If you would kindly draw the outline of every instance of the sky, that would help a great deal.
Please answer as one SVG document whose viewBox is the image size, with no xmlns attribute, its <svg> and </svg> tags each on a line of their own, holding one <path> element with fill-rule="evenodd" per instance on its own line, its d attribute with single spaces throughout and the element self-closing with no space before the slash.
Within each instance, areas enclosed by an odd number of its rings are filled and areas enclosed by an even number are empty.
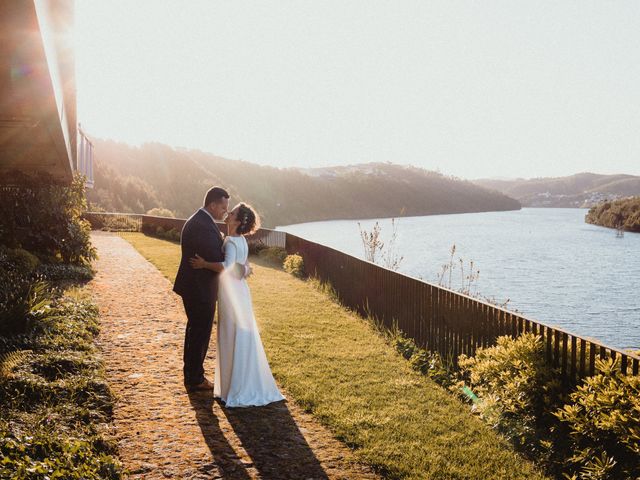
<svg viewBox="0 0 640 480">
<path fill-rule="evenodd" d="M 397 0 L 280 0 L 276 1 L 156 0 L 76 0 L 76 53 L 78 118 L 89 135 L 137 145 L 153 141 L 210 152 L 225 157 L 281 167 L 321 167 L 371 162 L 409 164 L 463 178 L 560 176 L 584 172 L 640 174 L 640 2 L 635 0 L 597 1 L 527 0 Z"/>
</svg>

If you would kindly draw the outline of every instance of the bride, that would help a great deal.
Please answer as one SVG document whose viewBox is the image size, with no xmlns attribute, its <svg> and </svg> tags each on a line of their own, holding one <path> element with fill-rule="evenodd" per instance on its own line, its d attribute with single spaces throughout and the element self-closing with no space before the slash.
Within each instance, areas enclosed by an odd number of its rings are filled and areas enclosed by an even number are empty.
<svg viewBox="0 0 640 480">
<path fill-rule="evenodd" d="M 271 372 L 263 347 L 253 311 L 251 296 L 248 285 L 244 277 L 235 273 L 238 269 L 244 270 L 248 255 L 248 245 L 244 235 L 252 233 L 259 228 L 259 218 L 252 208 L 244 203 L 239 203 L 229 214 L 226 220 L 228 234 L 223 243 L 225 258 L 223 263 L 207 262 L 198 256 L 190 260 L 192 268 L 206 268 L 221 273 L 218 296 L 219 312 L 217 332 L 217 349 L 214 388 L 214 396 L 219 398 L 224 402 L 226 407 L 238 407 L 261 406 L 284 399 L 277 386 Z"/>
</svg>

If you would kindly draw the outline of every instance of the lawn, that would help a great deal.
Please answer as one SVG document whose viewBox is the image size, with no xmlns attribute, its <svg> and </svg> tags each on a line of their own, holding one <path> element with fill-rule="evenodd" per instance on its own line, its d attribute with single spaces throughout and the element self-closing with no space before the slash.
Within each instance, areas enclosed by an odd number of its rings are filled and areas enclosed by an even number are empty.
<svg viewBox="0 0 640 480">
<path fill-rule="evenodd" d="M 296 402 L 310 411 L 340 439 L 352 447 L 360 459 L 390 478 L 429 479 L 529 479 L 544 478 L 531 463 L 514 453 L 509 444 L 470 412 L 468 407 L 430 379 L 418 373 L 363 319 L 339 305 L 312 284 L 292 277 L 273 265 L 253 257 L 255 273 L 250 282 L 258 323 L 274 375 Z M 174 280 L 180 255 L 179 245 L 132 232 L 122 235 L 169 279 Z"/>
</svg>

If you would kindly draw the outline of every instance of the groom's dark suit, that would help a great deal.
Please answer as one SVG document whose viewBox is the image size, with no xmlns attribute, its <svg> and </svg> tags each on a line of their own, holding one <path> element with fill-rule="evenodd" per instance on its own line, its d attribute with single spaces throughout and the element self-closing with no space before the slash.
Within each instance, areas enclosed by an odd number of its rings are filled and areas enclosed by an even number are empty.
<svg viewBox="0 0 640 480">
<path fill-rule="evenodd" d="M 181 238 L 181 260 L 173 290 L 182 297 L 188 321 L 185 334 L 184 355 L 184 382 L 188 385 L 201 384 L 204 380 L 204 369 L 203 365 L 209 344 L 215 311 L 215 307 L 218 291 L 218 280 L 219 274 L 207 269 L 195 269 L 190 266 L 189 259 L 198 255 L 208 262 L 224 262 L 223 241 L 221 233 L 212 217 L 204 210 L 200 209 L 189 218 L 182 229 Z"/>
</svg>

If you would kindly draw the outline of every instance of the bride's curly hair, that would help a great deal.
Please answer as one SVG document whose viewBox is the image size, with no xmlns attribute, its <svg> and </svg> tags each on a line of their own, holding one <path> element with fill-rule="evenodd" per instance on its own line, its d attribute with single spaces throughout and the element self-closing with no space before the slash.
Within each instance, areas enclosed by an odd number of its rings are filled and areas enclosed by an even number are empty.
<svg viewBox="0 0 640 480">
<path fill-rule="evenodd" d="M 260 218 L 253 208 L 249 205 L 244 203 L 239 203 L 236 208 L 238 209 L 237 218 L 240 222 L 236 232 L 240 235 L 252 234 L 260 228 Z"/>
</svg>

